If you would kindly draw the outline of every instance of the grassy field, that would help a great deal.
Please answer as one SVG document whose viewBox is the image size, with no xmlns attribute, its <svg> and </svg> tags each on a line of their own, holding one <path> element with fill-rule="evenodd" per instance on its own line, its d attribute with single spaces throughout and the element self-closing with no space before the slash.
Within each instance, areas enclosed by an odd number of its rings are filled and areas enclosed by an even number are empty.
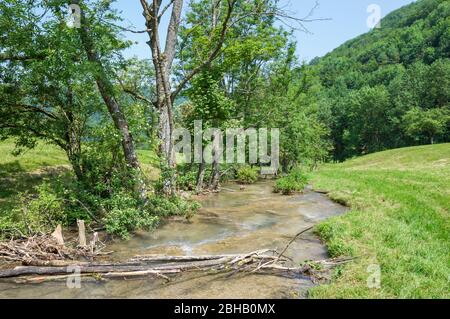
<svg viewBox="0 0 450 319">
<path fill-rule="evenodd" d="M 11 141 L 5 141 L 0 143 L 0 177 L 7 177 L 12 174 L 30 172 L 44 169 L 47 167 L 51 167 L 64 165 L 68 165 L 67 157 L 63 151 L 55 147 L 41 143 L 34 149 L 25 151 L 24 153 L 18 156 L 11 155 L 14 148 L 14 143 Z"/>
<path fill-rule="evenodd" d="M 0 142 L 0 219 L 2 212 L 11 210 L 17 203 L 17 194 L 26 191 L 32 191 L 33 187 L 41 183 L 46 180 L 50 180 L 57 175 L 66 174 L 71 170 L 65 153 L 57 147 L 42 143 L 38 144 L 36 148 L 29 150 L 18 156 L 11 155 L 14 148 L 14 143 L 10 140 Z M 153 152 L 146 150 L 139 150 L 138 155 L 142 162 L 143 170 L 150 180 L 158 179 L 159 173 L 154 167 L 157 162 L 157 158 Z"/>
<path fill-rule="evenodd" d="M 319 286 L 310 291 L 312 298 L 450 298 L 450 144 L 437 145 L 400 149 L 383 152 L 351 160 L 341 164 L 326 165 L 313 175 L 313 184 L 316 189 L 329 190 L 331 198 L 351 206 L 351 211 L 345 215 L 334 218 L 319 225 L 317 231 L 326 243 L 332 256 L 347 255 L 358 257 L 354 262 L 336 270 L 332 284 Z M 380 288 L 369 288 L 367 283 L 375 268 L 369 265 L 378 265 L 381 270 Z"/>
</svg>

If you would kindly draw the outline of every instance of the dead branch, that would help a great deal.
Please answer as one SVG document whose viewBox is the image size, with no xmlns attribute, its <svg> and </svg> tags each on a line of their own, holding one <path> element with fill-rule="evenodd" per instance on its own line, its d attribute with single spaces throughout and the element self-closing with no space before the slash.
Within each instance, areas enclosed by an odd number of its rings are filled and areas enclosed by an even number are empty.
<svg viewBox="0 0 450 319">
<path fill-rule="evenodd" d="M 294 241 L 296 241 L 298 237 L 299 237 L 306 232 L 314 228 L 314 226 L 312 226 L 305 229 L 300 232 L 295 236 L 292 239 L 286 246 L 283 250 L 279 255 L 279 258 L 283 256 L 283 255 L 291 245 Z"/>
<path fill-rule="evenodd" d="M 100 251 L 105 247 L 100 241 L 96 241 L 95 246 L 75 247 L 70 247 L 64 244 L 62 240 L 62 235 L 58 227 L 54 234 L 58 236 L 38 235 L 31 237 L 0 243 L 0 260 L 5 260 L 9 262 L 18 262 L 27 265 L 48 265 L 53 266 L 64 262 L 72 261 L 79 259 L 92 259 L 98 256 L 105 254 Z"/>
<path fill-rule="evenodd" d="M 332 259 L 305 263 L 298 267 L 286 263 L 289 261 L 273 250 L 261 250 L 246 254 L 226 255 L 182 256 L 165 256 L 157 255 L 137 256 L 124 263 L 95 263 L 91 262 L 73 263 L 61 261 L 33 262 L 28 266 L 22 266 L 0 271 L 0 278 L 18 278 L 17 283 L 39 283 L 52 280 L 60 280 L 73 276 L 67 266 L 77 266 L 81 277 L 92 277 L 97 280 L 104 279 L 120 279 L 152 276 L 169 280 L 168 275 L 178 274 L 183 272 L 202 271 L 206 272 L 213 271 L 230 272 L 232 275 L 239 272 L 244 273 L 255 273 L 275 275 L 305 275 L 319 280 L 327 277 L 322 274 L 329 268 L 351 261 L 351 258 Z M 38 277 L 27 277 L 31 275 L 38 275 Z"/>
</svg>

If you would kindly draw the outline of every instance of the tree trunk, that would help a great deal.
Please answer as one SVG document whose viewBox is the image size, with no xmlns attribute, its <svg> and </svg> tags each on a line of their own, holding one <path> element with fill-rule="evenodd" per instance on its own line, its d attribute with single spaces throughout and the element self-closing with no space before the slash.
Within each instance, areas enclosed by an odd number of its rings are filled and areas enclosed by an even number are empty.
<svg viewBox="0 0 450 319">
<path fill-rule="evenodd" d="M 79 182 L 83 181 L 84 177 L 83 170 L 81 164 L 80 152 L 75 151 L 69 146 L 70 150 L 69 148 L 66 152 L 68 158 L 76 177 Z"/>
<path fill-rule="evenodd" d="M 212 165 L 212 173 L 210 183 L 210 189 L 214 191 L 217 190 L 218 190 L 220 181 L 220 164 L 217 158 L 215 158 Z"/>
<path fill-rule="evenodd" d="M 74 99 L 71 84 L 69 79 L 68 89 L 66 94 L 67 100 L 65 104 L 63 109 L 65 116 L 67 120 L 67 130 L 65 136 L 65 140 L 66 144 L 64 149 L 71 164 L 74 172 L 78 181 L 83 181 L 84 177 L 81 160 L 81 129 L 77 124 L 75 119 L 74 110 Z"/>
<path fill-rule="evenodd" d="M 76 133 L 76 129 L 74 126 L 73 122 L 68 123 L 68 130 L 65 137 L 66 141 L 65 151 L 70 162 L 76 177 L 78 181 L 82 182 L 84 178 L 83 167 L 82 169 L 81 152 L 81 148 L 80 135 Z M 70 112 L 68 112 L 68 117 L 71 122 L 72 120 L 72 116 Z"/>
<path fill-rule="evenodd" d="M 90 36 L 91 32 L 86 22 L 86 18 L 82 9 L 80 15 L 80 22 L 81 26 L 79 29 L 80 37 L 87 54 L 88 60 L 97 66 L 97 69 L 94 75 L 99 91 L 115 125 L 116 129 L 120 132 L 122 141 L 122 146 L 126 163 L 130 168 L 140 172 L 140 164 L 136 154 L 134 143 L 129 127 L 128 123 L 121 108 L 114 95 L 113 86 L 106 73 L 102 63 L 95 49 L 94 42 Z M 137 185 L 137 190 L 141 199 L 146 200 L 146 188 L 144 183 L 140 176 L 138 176 Z M 71 3 L 79 5 L 81 1 L 75 0 Z"/>
<path fill-rule="evenodd" d="M 178 30 L 180 22 L 183 0 L 174 0 L 172 4 L 172 13 L 167 32 L 165 47 L 163 52 L 161 48 L 159 36 L 159 19 L 161 0 L 153 0 L 150 6 L 145 0 L 141 0 L 141 4 L 144 10 L 143 14 L 146 20 L 147 33 L 150 39 L 148 43 L 150 47 L 156 76 L 157 96 L 157 105 L 159 112 L 159 135 L 161 142 L 159 151 L 168 171 L 163 182 L 163 191 L 165 195 L 173 195 L 176 189 L 175 168 L 176 167 L 174 150 L 173 131 L 174 126 L 172 113 L 173 105 L 170 81 L 170 77 L 173 61 L 175 56 Z"/>
<path fill-rule="evenodd" d="M 197 176 L 197 180 L 196 193 L 199 194 L 201 193 L 203 189 L 203 185 L 205 173 L 206 167 L 204 160 L 202 160 L 202 162 L 199 166 L 198 174 Z"/>
</svg>

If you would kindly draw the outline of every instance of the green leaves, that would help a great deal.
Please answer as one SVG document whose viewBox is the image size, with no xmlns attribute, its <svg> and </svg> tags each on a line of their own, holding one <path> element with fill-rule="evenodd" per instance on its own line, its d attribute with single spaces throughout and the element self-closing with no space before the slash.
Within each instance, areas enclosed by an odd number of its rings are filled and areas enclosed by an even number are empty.
<svg viewBox="0 0 450 319">
<path fill-rule="evenodd" d="M 422 0 L 402 8 L 388 15 L 382 22 L 382 28 L 368 33 L 349 41 L 324 57 L 316 60 L 310 67 L 319 74 L 323 88 L 319 102 L 319 109 L 329 110 L 327 121 L 330 128 L 334 146 L 334 158 L 339 160 L 358 155 L 385 149 L 412 145 L 425 142 L 423 130 L 412 129 L 406 130 L 407 125 L 402 124 L 405 114 L 413 108 L 419 108 L 423 110 L 448 108 L 450 99 L 450 62 L 448 54 L 448 19 L 444 12 L 448 12 L 449 8 L 448 1 L 434 0 Z M 435 134 L 435 141 L 444 142 L 449 141 L 450 133 L 447 127 Z M 429 120 L 428 124 L 436 127 L 437 123 L 432 124 Z"/>
<path fill-rule="evenodd" d="M 296 192 L 302 192 L 305 188 L 308 182 L 308 179 L 305 173 L 298 167 L 291 171 L 288 175 L 281 178 L 277 180 L 274 189 L 274 193 L 281 193 L 284 195 L 291 195 Z"/>
<path fill-rule="evenodd" d="M 258 178 L 258 171 L 250 166 L 244 166 L 237 169 L 236 177 L 239 182 L 239 183 L 246 184 L 253 184 L 257 182 Z"/>
<path fill-rule="evenodd" d="M 445 108 L 439 108 L 424 110 L 416 107 L 408 111 L 403 117 L 403 124 L 406 134 L 419 141 L 424 139 L 432 144 L 433 144 L 437 137 L 443 134 L 450 123 L 450 110 Z"/>
</svg>

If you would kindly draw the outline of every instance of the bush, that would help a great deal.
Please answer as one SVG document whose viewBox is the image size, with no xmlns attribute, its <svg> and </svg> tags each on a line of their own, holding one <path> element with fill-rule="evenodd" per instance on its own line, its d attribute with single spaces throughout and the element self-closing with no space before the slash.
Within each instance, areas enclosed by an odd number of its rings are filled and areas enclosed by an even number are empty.
<svg viewBox="0 0 450 319">
<path fill-rule="evenodd" d="M 64 226 L 69 226 L 75 224 L 78 218 L 90 222 L 93 217 L 95 218 L 96 204 L 100 201 L 98 197 L 93 195 L 86 191 L 76 182 L 68 182 L 62 177 L 41 184 L 33 188 L 32 193 L 26 192 L 22 193 L 17 196 L 17 202 L 20 204 L 15 208 L 6 216 L 2 216 L 0 223 L 0 232 L 2 237 L 12 233 L 13 229 L 13 235 L 22 234 L 27 236 L 31 236 L 40 233 L 48 233 L 53 231 L 59 223 Z"/>
<path fill-rule="evenodd" d="M 104 223 L 107 233 L 117 235 L 124 239 L 128 238 L 130 233 L 135 230 L 153 230 L 162 218 L 175 215 L 190 218 L 196 213 L 200 206 L 197 202 L 184 200 L 178 197 L 165 198 L 154 195 L 148 201 L 147 205 L 143 207 L 139 200 L 134 196 L 133 192 L 123 189 L 114 189 L 112 196 L 104 197 L 84 189 L 82 184 L 75 182 L 70 182 L 57 180 L 50 183 L 44 183 L 34 188 L 35 194 L 24 193 L 20 195 L 21 205 L 6 216 L 0 216 L 0 233 L 2 237 L 10 235 L 22 235 L 31 236 L 38 233 L 50 233 L 60 224 L 66 226 L 74 225 L 77 219 L 81 219 L 89 223 L 94 219 Z"/>
<path fill-rule="evenodd" d="M 180 174 L 177 177 L 177 187 L 182 190 L 188 191 L 192 191 L 195 190 L 197 181 L 197 172 L 193 170 L 189 170 Z"/>
<path fill-rule="evenodd" d="M 299 168 L 295 168 L 297 169 L 292 170 L 288 175 L 277 180 L 276 184 L 274 187 L 274 193 L 281 193 L 284 195 L 290 195 L 296 192 L 302 192 L 308 183 L 308 178 Z"/>
<path fill-rule="evenodd" d="M 149 230 L 153 229 L 158 223 L 160 219 L 148 210 L 140 209 L 137 200 L 127 194 L 116 194 L 108 203 L 108 212 L 104 220 L 107 233 L 117 235 L 124 239 L 129 238 L 129 234 L 130 232 L 138 229 Z"/>
<path fill-rule="evenodd" d="M 129 233 L 135 230 L 152 230 L 157 226 L 161 219 L 171 216 L 183 216 L 189 219 L 196 213 L 200 206 L 196 201 L 186 201 L 178 197 L 172 197 L 168 198 L 155 196 L 151 197 L 145 207 L 139 208 L 139 203 L 133 198 L 126 194 L 115 196 L 110 202 L 109 212 L 104 219 L 107 233 L 118 235 L 123 239 L 129 238 Z"/>
<path fill-rule="evenodd" d="M 258 178 L 258 172 L 254 169 L 249 166 L 242 166 L 244 167 L 240 167 L 237 171 L 237 179 L 240 183 L 247 184 L 253 184 L 257 182 Z"/>
<path fill-rule="evenodd" d="M 53 229 L 59 224 L 67 225 L 68 223 L 66 214 L 64 212 L 64 203 L 55 193 L 51 191 L 49 184 L 44 183 L 36 188 L 37 194 L 33 195 L 26 193 L 19 194 L 20 207 L 13 209 L 11 219 L 18 222 L 15 224 L 16 228 L 23 234 L 30 236 L 40 232 L 45 233 L 55 230 Z"/>
<path fill-rule="evenodd" d="M 188 219 L 192 217 L 196 213 L 200 207 L 200 205 L 198 202 L 194 201 L 185 200 L 179 197 L 173 196 L 168 198 L 155 196 L 149 200 L 148 209 L 152 211 L 154 215 L 161 217 L 178 216 L 183 216 Z"/>
</svg>

